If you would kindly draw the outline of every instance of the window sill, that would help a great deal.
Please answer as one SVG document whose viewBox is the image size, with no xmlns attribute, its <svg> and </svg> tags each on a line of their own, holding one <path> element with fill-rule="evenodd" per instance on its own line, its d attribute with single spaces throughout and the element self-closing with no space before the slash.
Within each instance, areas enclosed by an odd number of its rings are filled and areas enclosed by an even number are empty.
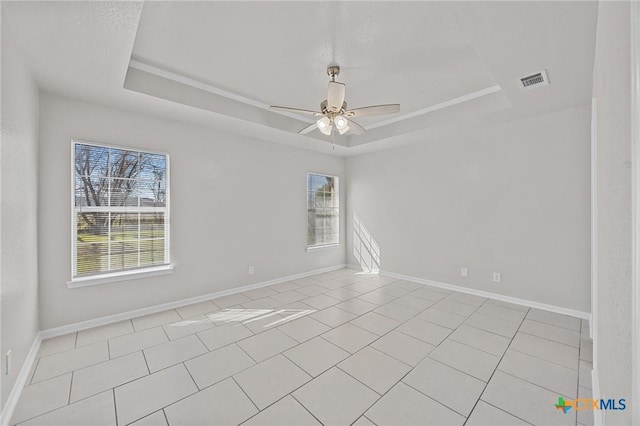
<svg viewBox="0 0 640 426">
<path fill-rule="evenodd" d="M 309 252 L 313 252 L 318 251 L 335 248 L 340 247 L 340 243 L 337 243 L 333 244 L 329 244 L 323 245 L 311 246 L 307 247 L 306 251 Z"/>
<path fill-rule="evenodd" d="M 171 274 L 173 270 L 173 265 L 164 265 L 162 266 L 131 271 L 110 273 L 96 276 L 77 278 L 66 283 L 68 288 L 74 288 L 83 287 L 107 283 L 143 278 L 161 275 Z"/>
</svg>

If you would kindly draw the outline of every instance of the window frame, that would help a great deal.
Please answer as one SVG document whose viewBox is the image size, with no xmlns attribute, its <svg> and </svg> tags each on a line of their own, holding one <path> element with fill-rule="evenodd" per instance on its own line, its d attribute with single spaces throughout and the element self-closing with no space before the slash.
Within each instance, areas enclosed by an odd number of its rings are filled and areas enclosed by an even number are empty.
<svg viewBox="0 0 640 426">
<path fill-rule="evenodd" d="M 124 146 L 71 138 L 71 147 L 70 151 L 71 167 L 70 171 L 71 209 L 70 213 L 71 223 L 71 280 L 66 283 L 68 288 L 74 288 L 106 283 L 167 274 L 172 273 L 173 267 L 171 263 L 170 226 L 170 158 L 168 153 Z M 165 156 L 166 160 L 166 170 L 165 175 L 166 189 L 164 213 L 165 217 L 164 226 L 165 264 L 123 270 L 109 271 L 83 276 L 76 276 L 77 260 L 77 228 L 76 187 L 75 153 L 77 145 L 88 145 L 102 148 L 123 150 Z M 156 207 L 143 207 L 137 206 L 135 213 L 156 212 Z M 93 210 L 110 212 L 111 206 L 96 208 L 88 207 L 89 211 Z"/>
<path fill-rule="evenodd" d="M 317 244 L 312 245 L 306 244 L 306 251 L 309 252 L 317 251 L 339 247 L 341 244 L 340 234 L 341 228 L 340 218 L 341 214 L 340 189 L 340 177 L 337 175 L 310 171 L 306 173 L 306 191 L 305 198 L 307 205 L 306 212 L 308 226 L 309 209 L 308 205 L 309 183 L 309 179 L 311 175 L 330 177 L 334 179 L 335 185 L 336 199 L 338 203 L 337 212 L 337 242 Z"/>
</svg>

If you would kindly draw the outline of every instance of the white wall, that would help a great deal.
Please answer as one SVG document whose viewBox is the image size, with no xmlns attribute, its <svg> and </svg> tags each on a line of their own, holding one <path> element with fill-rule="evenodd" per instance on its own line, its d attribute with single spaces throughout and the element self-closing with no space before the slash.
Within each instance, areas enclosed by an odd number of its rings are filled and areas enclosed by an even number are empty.
<svg viewBox="0 0 640 426">
<path fill-rule="evenodd" d="M 41 328 L 45 329 L 231 288 L 239 286 L 344 263 L 344 246 L 311 253 L 306 253 L 306 172 L 313 171 L 344 176 L 344 159 L 278 144 L 221 133 L 210 129 L 72 100 L 42 93 L 40 115 L 40 277 Z M 70 151 L 72 138 L 169 153 L 171 161 L 171 257 L 176 270 L 170 275 L 71 289 L 65 285 L 71 276 L 70 264 L 71 246 L 70 225 L 71 203 L 70 186 L 71 166 Z M 248 265 L 255 265 L 255 275 L 248 276 Z"/>
<path fill-rule="evenodd" d="M 597 368 L 601 398 L 627 398 L 627 411 L 604 411 L 607 424 L 616 425 L 631 424 L 631 383 L 632 353 L 631 340 L 632 252 L 631 239 L 632 235 L 631 204 L 632 185 L 631 162 L 631 126 L 630 103 L 631 84 L 630 65 L 630 4 L 626 2 L 599 2 L 593 93 L 597 101 L 597 225 L 598 255 L 596 260 L 597 274 L 597 337 L 594 350 L 597 354 Z"/>
<path fill-rule="evenodd" d="M 25 67 L 13 41 L 7 25 L 3 21 L 2 28 L 1 124 L 0 175 L 1 185 L 0 190 L 1 244 L 0 248 L 1 328 L 0 351 L 2 361 L 1 376 L 1 403 L 3 408 L 23 363 L 38 331 L 38 304 L 37 209 L 38 173 L 37 169 L 38 151 L 38 90 L 29 72 Z M 12 371 L 6 376 L 4 357 L 8 350 L 12 351 Z"/>
<path fill-rule="evenodd" d="M 583 107 L 465 133 L 347 159 L 348 183 L 348 225 L 352 222 L 351 215 L 356 212 L 381 247 L 381 270 L 478 289 L 588 312 L 589 308 L 590 194 L 590 109 Z M 496 284 L 491 281 L 493 271 L 502 273 L 502 284 Z M 349 244 L 347 248 L 347 263 L 357 263 Z M 461 278 L 460 267 L 469 267 L 469 278 Z M 351 226 L 348 231 L 348 243 L 352 239 Z"/>
</svg>

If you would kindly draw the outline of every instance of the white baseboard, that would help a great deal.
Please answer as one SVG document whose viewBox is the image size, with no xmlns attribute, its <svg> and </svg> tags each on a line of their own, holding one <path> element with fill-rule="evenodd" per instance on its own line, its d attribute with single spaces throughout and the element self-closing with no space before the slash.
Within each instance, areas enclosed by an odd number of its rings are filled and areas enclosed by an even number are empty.
<svg viewBox="0 0 640 426">
<path fill-rule="evenodd" d="M 30 373 L 38 353 L 42 339 L 41 333 L 39 332 L 34 339 L 30 349 L 15 382 L 0 416 L 0 426 L 8 426 L 16 406 Z"/>
<path fill-rule="evenodd" d="M 152 306 L 107 316 L 48 329 L 41 331 L 41 338 L 46 339 L 109 324 L 180 307 L 254 289 L 303 278 L 344 268 L 348 265 L 341 264 L 329 267 L 278 278 L 262 282 L 229 289 L 194 297 Z"/>
<path fill-rule="evenodd" d="M 591 314 L 589 313 L 558 306 L 513 297 L 491 292 L 469 288 L 452 284 L 444 283 L 396 273 L 388 271 L 380 271 L 380 275 L 391 277 L 413 282 L 432 286 L 492 299 L 552 312 L 589 320 L 591 319 Z"/>
</svg>

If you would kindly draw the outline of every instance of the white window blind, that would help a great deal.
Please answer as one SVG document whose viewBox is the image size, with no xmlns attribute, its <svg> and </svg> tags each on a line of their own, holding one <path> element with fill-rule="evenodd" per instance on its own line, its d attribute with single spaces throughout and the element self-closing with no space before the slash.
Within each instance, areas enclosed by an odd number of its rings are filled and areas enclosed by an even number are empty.
<svg viewBox="0 0 640 426">
<path fill-rule="evenodd" d="M 308 228 L 307 233 L 308 239 L 307 243 L 308 247 L 312 247 L 335 244 L 339 244 L 339 196 L 338 177 L 326 175 L 307 173 L 307 198 Z"/>
<path fill-rule="evenodd" d="M 113 147 L 74 142 L 73 147 L 74 180 L 73 184 L 72 271 L 73 279 L 117 272 L 136 271 L 146 268 L 169 264 L 169 213 L 168 188 L 169 159 L 167 155 Z"/>
</svg>

